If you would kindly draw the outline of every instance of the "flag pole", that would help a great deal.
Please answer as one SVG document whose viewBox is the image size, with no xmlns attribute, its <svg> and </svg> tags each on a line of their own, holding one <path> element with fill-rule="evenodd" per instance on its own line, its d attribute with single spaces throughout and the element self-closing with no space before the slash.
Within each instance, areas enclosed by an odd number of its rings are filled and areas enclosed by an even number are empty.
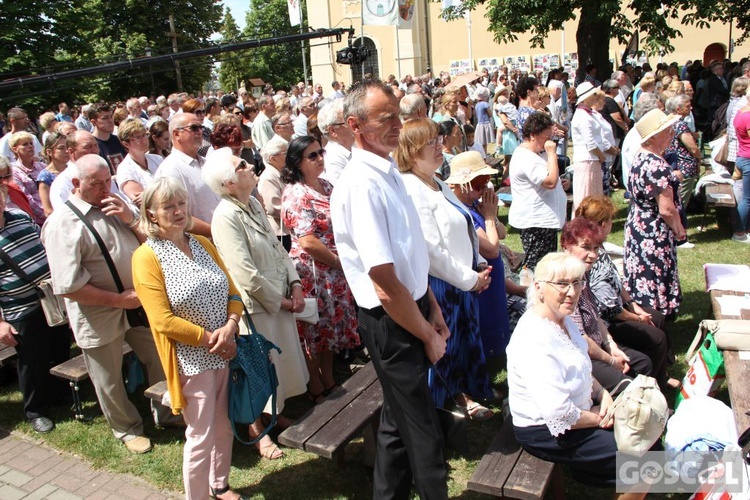
<svg viewBox="0 0 750 500">
<path fill-rule="evenodd" d="M 360 5 L 361 9 L 360 14 L 361 24 L 360 41 L 360 45 L 361 49 L 359 50 L 364 50 L 364 0 L 360 0 Z M 359 64 L 361 64 L 361 77 L 364 81 L 365 72 L 364 65 L 364 61 Z"/>
<path fill-rule="evenodd" d="M 400 48 L 399 27 L 398 23 L 395 25 L 396 35 L 397 60 L 397 68 L 398 80 L 400 84 L 402 80 L 401 69 L 401 63 Z"/>
<path fill-rule="evenodd" d="M 306 87 L 308 83 L 307 75 L 308 76 L 306 55 L 305 50 L 305 41 L 301 39 L 301 46 L 304 76 L 303 80 Z M 302 13 L 302 8 L 301 4 L 302 0 L 300 0 L 297 7 L 299 12 L 300 24 L 300 34 L 303 34 L 303 25 L 304 21 Z"/>
</svg>

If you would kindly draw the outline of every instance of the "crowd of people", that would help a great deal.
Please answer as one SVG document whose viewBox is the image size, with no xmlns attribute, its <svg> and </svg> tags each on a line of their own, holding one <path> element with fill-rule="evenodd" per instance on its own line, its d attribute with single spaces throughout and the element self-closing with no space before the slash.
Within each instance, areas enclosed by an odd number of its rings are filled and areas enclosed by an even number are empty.
<svg viewBox="0 0 750 500">
<path fill-rule="evenodd" d="M 487 360 L 507 362 L 510 409 L 517 439 L 532 454 L 569 465 L 578 479 L 597 486 L 614 485 L 614 437 L 598 425 L 624 380 L 643 374 L 655 377 L 662 390 L 679 385 L 666 371 L 674 359 L 667 331 L 681 304 L 676 248 L 688 248 L 685 211 L 699 174 L 703 112 L 729 115 L 734 157 L 745 187 L 736 217 L 735 241 L 749 243 L 750 145 L 747 73 L 727 82 L 720 63 L 711 65 L 711 75 L 692 86 L 696 63 L 681 78 L 676 64 L 650 71 L 626 65 L 601 84 L 590 67 L 580 83 L 571 84 L 562 70 L 551 70 L 544 86 L 539 75 L 484 71 L 466 85 L 452 85 L 450 75 L 363 80 L 346 89 L 337 81 L 326 96 L 321 85 L 296 84 L 288 92 L 268 87 L 257 100 L 241 88 L 236 95 L 143 97 L 116 104 L 94 103 L 73 110 L 64 103 L 39 117 L 41 137 L 22 108 L 8 109 L 8 131 L 0 140 L 0 249 L 28 275 L 0 264 L 0 342 L 17 347 L 25 415 L 38 433 L 55 429 L 48 410 L 62 398 L 48 370 L 70 356 L 70 331 L 80 348 L 108 426 L 132 453 L 146 453 L 153 447 L 122 383 L 122 343 L 127 341 L 146 368 L 150 384 L 166 379 L 169 398 L 151 405 L 157 425 L 185 427 L 183 474 L 186 498 L 241 498 L 229 485 L 232 433 L 227 413 L 228 363 L 236 354 L 235 336 L 249 334 L 249 321 L 281 350 L 271 355 L 280 379 L 275 409 L 270 401 L 249 432 L 261 457 L 275 461 L 285 454 L 265 431 L 274 413 L 282 430 L 295 423 L 283 413 L 287 399 L 303 395 L 315 406 L 339 389 L 334 373 L 335 359 L 366 347 L 384 391 L 373 485 L 375 498 L 405 497 L 413 483 L 422 498 L 447 498 L 445 458 L 436 407 L 457 406 L 473 421 L 496 416 L 484 403 L 503 398 Z M 626 188 L 630 202 L 625 232 L 623 276 L 603 247 L 616 213 L 609 194 L 620 185 Z M 70 326 L 47 327 L 36 286 L 50 277 L 55 293 L 65 298 Z M 522 253 L 503 244 L 507 229 L 498 219 L 498 185 L 511 186 L 509 225 L 520 233 Z M 316 303 L 319 319 L 315 324 L 294 319 L 305 309 L 305 298 Z M 572 221 L 566 214 L 568 192 L 573 196 Z M 737 71 L 750 72 L 744 60 Z"/>
</svg>

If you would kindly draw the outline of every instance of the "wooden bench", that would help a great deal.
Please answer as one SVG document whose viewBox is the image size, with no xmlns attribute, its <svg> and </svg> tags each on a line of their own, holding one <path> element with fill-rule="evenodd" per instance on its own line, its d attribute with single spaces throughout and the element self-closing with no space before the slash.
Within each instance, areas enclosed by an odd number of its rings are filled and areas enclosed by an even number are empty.
<svg viewBox="0 0 750 500">
<path fill-rule="evenodd" d="M 561 466 L 540 459 L 526 452 L 516 440 L 513 432 L 512 419 L 508 416 L 468 482 L 468 489 L 474 491 L 500 497 L 520 499 L 542 499 L 552 481 L 554 497 L 558 499 L 564 498 L 564 486 Z"/>
<path fill-rule="evenodd" d="M 17 355 L 15 348 L 11 346 L 8 346 L 4 344 L 0 344 L 0 368 L 6 365 L 15 359 Z"/>
<path fill-rule="evenodd" d="M 750 360 L 741 360 L 738 351 L 732 351 L 724 350 L 723 354 L 727 386 L 738 432 L 740 434 L 750 427 L 750 416 L 745 412 L 750 411 Z M 742 309 L 740 316 L 723 314 L 717 298 L 722 296 L 733 295 L 745 295 L 744 292 L 739 292 L 715 290 L 711 290 L 710 295 L 713 314 L 715 319 L 741 319 L 750 320 L 750 310 Z"/>
<path fill-rule="evenodd" d="M 89 378 L 89 375 L 84 361 L 83 354 L 73 358 L 50 369 L 50 373 L 54 376 L 68 380 L 72 391 L 74 416 L 76 420 L 87 420 L 83 413 L 80 395 L 80 382 Z M 127 343 L 123 342 L 122 346 L 123 356 L 132 352 L 131 348 Z"/>
<path fill-rule="evenodd" d="M 732 208 L 737 206 L 735 196 L 731 184 L 707 184 L 704 189 L 706 202 L 707 205 L 712 205 L 716 207 Z"/>
<path fill-rule="evenodd" d="M 346 445 L 364 431 L 368 447 L 376 434 L 383 397 L 382 390 L 372 363 L 368 363 L 328 396 L 324 402 L 315 406 L 279 435 L 279 442 L 286 446 L 303 450 L 325 458 L 334 458 L 340 466 L 344 463 Z"/>
</svg>

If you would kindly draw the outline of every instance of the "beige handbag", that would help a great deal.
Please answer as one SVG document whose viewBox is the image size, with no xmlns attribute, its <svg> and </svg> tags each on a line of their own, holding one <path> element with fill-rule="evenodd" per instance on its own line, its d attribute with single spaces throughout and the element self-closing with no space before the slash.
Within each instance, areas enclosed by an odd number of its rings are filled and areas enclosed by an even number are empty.
<svg viewBox="0 0 750 500">
<path fill-rule="evenodd" d="M 699 325 L 699 329 L 688 350 L 685 359 L 689 362 L 696 349 L 700 346 L 706 336 L 709 332 L 713 333 L 716 345 L 721 350 L 726 350 L 739 351 L 750 350 L 750 320 L 742 320 L 726 319 L 724 320 L 702 320 Z"/>
<path fill-rule="evenodd" d="M 630 384 L 616 399 L 601 422 L 600 426 L 605 427 L 614 418 L 614 433 L 618 451 L 629 455 L 642 456 L 647 452 L 662 435 L 668 419 L 668 406 L 666 400 L 654 378 L 642 375 L 638 375 Z M 624 379 L 613 392 L 616 392 L 620 384 L 629 381 Z"/>
</svg>

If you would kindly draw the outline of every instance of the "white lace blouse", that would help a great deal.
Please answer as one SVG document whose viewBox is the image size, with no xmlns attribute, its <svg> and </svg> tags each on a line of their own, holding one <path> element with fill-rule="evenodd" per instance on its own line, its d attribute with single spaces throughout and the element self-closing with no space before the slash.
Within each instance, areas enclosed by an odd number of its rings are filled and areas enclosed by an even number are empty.
<svg viewBox="0 0 750 500">
<path fill-rule="evenodd" d="M 558 436 L 571 428 L 579 420 L 582 410 L 588 410 L 592 407 L 591 395 L 593 382 L 591 361 L 587 353 L 587 343 L 571 318 L 565 317 L 565 326 L 570 335 L 570 339 L 560 327 L 529 309 L 519 321 L 506 351 L 509 392 L 509 403 L 514 425 L 520 427 L 546 425 L 553 436 Z"/>
</svg>

